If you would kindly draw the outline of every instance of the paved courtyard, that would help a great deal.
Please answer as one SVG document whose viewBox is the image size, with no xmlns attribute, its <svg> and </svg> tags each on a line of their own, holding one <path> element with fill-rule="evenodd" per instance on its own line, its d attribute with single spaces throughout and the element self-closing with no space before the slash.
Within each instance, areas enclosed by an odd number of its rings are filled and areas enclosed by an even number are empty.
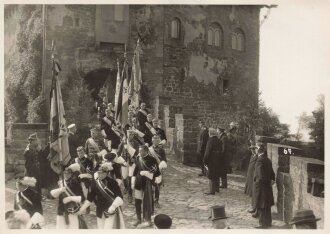
<svg viewBox="0 0 330 234">
<path fill-rule="evenodd" d="M 228 176 L 229 184 L 229 189 L 223 189 L 214 196 L 206 196 L 203 194 L 208 187 L 208 180 L 204 177 L 198 177 L 199 169 L 186 166 L 176 161 L 173 154 L 168 157 L 168 167 L 165 173 L 165 185 L 161 188 L 160 203 L 161 207 L 155 210 L 156 214 L 164 213 L 170 215 L 173 219 L 173 223 L 172 228 L 184 229 L 212 228 L 212 223 L 208 218 L 211 212 L 210 207 L 216 205 L 225 205 L 228 218 L 227 222 L 230 228 L 235 229 L 239 228 L 248 229 L 258 226 L 258 220 L 253 218 L 247 211 L 250 207 L 250 198 L 243 193 L 245 177 L 239 174 L 232 174 Z M 47 223 L 45 228 L 55 229 L 56 211 L 57 200 L 48 199 L 43 202 L 44 214 Z M 125 194 L 123 210 L 127 228 L 133 228 L 133 224 L 136 220 L 135 209 L 134 204 L 127 203 L 127 196 Z M 6 182 L 6 210 L 12 209 L 15 190 L 15 181 L 12 179 Z M 84 215 L 89 228 L 96 228 L 95 206 L 92 205 L 92 211 L 90 215 Z M 273 213 L 273 228 L 287 228 L 283 222 L 277 220 L 276 214 Z"/>
</svg>

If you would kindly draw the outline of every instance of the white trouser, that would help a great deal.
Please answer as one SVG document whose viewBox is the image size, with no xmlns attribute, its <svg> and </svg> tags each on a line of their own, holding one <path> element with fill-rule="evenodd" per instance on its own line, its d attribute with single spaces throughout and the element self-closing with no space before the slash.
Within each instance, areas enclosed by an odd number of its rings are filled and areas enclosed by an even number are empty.
<svg viewBox="0 0 330 234">
<path fill-rule="evenodd" d="M 131 177 L 133 176 L 133 173 L 135 169 L 136 165 L 135 163 L 131 165 L 130 164 L 129 169 L 128 176 Z"/>
<path fill-rule="evenodd" d="M 124 180 L 128 177 L 129 171 L 129 166 L 124 167 L 126 166 L 121 166 L 122 178 Z"/>
<path fill-rule="evenodd" d="M 65 222 L 65 217 L 62 215 L 57 215 L 56 220 L 56 229 L 79 229 L 79 225 L 78 216 L 74 214 L 69 214 L 68 216 L 69 222 L 68 226 Z"/>
<path fill-rule="evenodd" d="M 113 215 L 112 215 L 107 218 L 105 218 L 104 214 L 102 214 L 102 218 L 98 218 L 97 216 L 97 225 L 98 229 L 112 229 L 114 228 L 114 224 L 117 220 L 115 218 L 119 216 Z M 125 229 L 124 218 L 122 213 L 121 210 L 118 210 L 120 219 L 120 227 L 121 229 Z"/>
</svg>

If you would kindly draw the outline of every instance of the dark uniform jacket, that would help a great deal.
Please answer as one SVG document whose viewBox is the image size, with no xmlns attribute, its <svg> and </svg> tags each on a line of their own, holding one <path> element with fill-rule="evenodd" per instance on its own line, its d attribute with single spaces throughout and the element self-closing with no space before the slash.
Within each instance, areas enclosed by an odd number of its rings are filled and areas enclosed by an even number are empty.
<svg viewBox="0 0 330 234">
<path fill-rule="evenodd" d="M 224 163 L 223 156 L 221 153 L 221 145 L 217 136 L 213 136 L 208 139 L 204 155 L 203 163 L 208 166 L 209 171 L 208 175 L 207 175 L 209 179 L 215 179 L 219 178 L 221 174 L 223 174 L 225 167 Z"/>
<path fill-rule="evenodd" d="M 143 138 L 145 143 L 148 143 L 149 145 L 149 147 L 152 143 L 152 139 L 153 135 L 149 128 L 145 125 L 144 131 L 143 133 L 145 134 Z M 144 123 L 149 123 L 152 127 L 152 122 L 147 121 Z"/>
<path fill-rule="evenodd" d="M 69 150 L 71 158 L 76 158 L 78 156 L 77 153 L 77 148 L 79 145 L 78 141 L 78 137 L 74 134 L 73 133 L 69 133 L 68 140 L 69 146 Z"/>
<path fill-rule="evenodd" d="M 228 149 L 228 139 L 226 133 L 222 133 L 219 137 L 219 139 L 221 146 L 221 154 L 223 155 L 223 159 L 225 164 L 225 171 L 224 171 L 226 174 L 231 172 L 231 168 L 230 163 Z"/>
<path fill-rule="evenodd" d="M 81 196 L 82 198 L 82 203 L 84 199 L 83 190 L 82 192 L 81 182 L 78 177 L 74 174 L 72 178 L 68 180 L 65 181 L 66 187 L 67 187 L 74 193 L 72 194 L 66 194 L 66 192 L 62 193 L 59 197 L 58 204 L 57 215 L 65 215 L 63 214 L 67 213 L 67 209 L 71 206 L 75 206 L 76 205 L 74 202 L 70 202 L 66 204 L 63 203 L 63 199 L 68 196 Z M 61 185 L 62 187 L 62 181 L 60 181 Z"/>
<path fill-rule="evenodd" d="M 118 149 L 118 147 L 120 143 L 121 139 L 120 136 L 118 136 L 112 128 L 113 124 L 114 124 L 114 120 L 113 118 L 109 118 L 105 117 L 106 118 L 111 122 L 111 125 L 109 125 L 102 117 L 101 122 L 101 130 L 102 128 L 105 131 L 106 135 L 105 139 L 106 138 L 107 140 L 111 140 L 111 147 L 114 149 Z"/>
<path fill-rule="evenodd" d="M 158 136 L 159 136 L 161 141 L 163 140 L 167 140 L 166 135 L 164 130 L 160 128 L 155 128 L 156 131 Z"/>
<path fill-rule="evenodd" d="M 35 189 L 28 188 L 22 192 L 17 192 L 15 197 L 14 208 L 16 210 L 24 209 L 30 214 L 31 218 L 32 216 L 35 212 L 40 212 L 38 213 L 43 214 L 43 211 L 41 201 L 41 195 L 34 190 Z"/>
<path fill-rule="evenodd" d="M 120 188 L 117 182 L 113 179 L 109 177 L 106 177 L 106 178 L 102 180 L 102 182 L 107 188 L 111 190 L 112 194 L 109 196 L 113 197 L 113 201 L 109 201 L 100 191 L 97 187 L 97 183 L 98 179 L 93 181 L 92 187 L 89 194 L 88 195 L 87 200 L 90 202 L 94 202 L 96 206 L 96 214 L 98 218 L 102 218 L 102 214 L 106 211 L 108 211 L 109 207 L 111 206 L 114 199 L 119 196 L 119 197 L 123 198 Z"/>
<path fill-rule="evenodd" d="M 135 189 L 140 190 L 145 190 L 146 180 L 150 180 L 147 177 L 143 176 L 140 175 L 140 172 L 143 171 L 148 171 L 154 175 L 152 180 L 153 182 L 156 176 L 157 178 L 160 174 L 160 173 L 157 161 L 153 156 L 149 155 L 148 155 L 144 157 L 138 156 L 136 160 L 136 166 L 132 175 L 136 177 L 135 188 Z"/>
<path fill-rule="evenodd" d="M 154 150 L 157 155 L 158 159 L 159 162 L 163 161 L 167 162 L 167 160 L 166 156 L 165 151 L 162 147 L 158 146 L 152 146 Z"/>
<path fill-rule="evenodd" d="M 146 128 L 148 127 L 145 126 L 145 122 L 147 122 L 147 114 L 150 113 L 146 110 L 143 110 L 146 112 L 144 113 L 143 114 L 141 109 L 137 112 L 136 117 L 138 126 L 137 127 L 138 130 L 144 133 L 146 132 Z"/>
<path fill-rule="evenodd" d="M 200 130 L 198 137 L 198 141 L 197 152 L 201 154 L 202 158 L 203 157 L 205 150 L 208 139 L 209 138 L 208 129 L 203 128 L 203 129 Z"/>
<path fill-rule="evenodd" d="M 26 176 L 31 177 L 33 177 L 37 179 L 37 183 L 39 183 L 40 171 L 40 160 L 39 162 L 40 155 L 38 151 L 30 149 L 28 145 L 24 152 L 25 166 L 26 172 Z"/>
<path fill-rule="evenodd" d="M 113 169 L 114 170 L 110 171 L 110 177 L 114 179 L 122 179 L 121 169 L 121 165 L 116 163 L 112 162 Z"/>
<path fill-rule="evenodd" d="M 253 206 L 256 208 L 268 208 L 274 205 L 274 200 L 271 182 L 273 180 L 275 180 L 275 174 L 272 168 L 272 164 L 266 153 L 262 154 L 264 155 L 258 156 L 257 160 L 256 161 L 254 175 L 253 199 L 254 203 Z"/>
<path fill-rule="evenodd" d="M 88 173 L 92 174 L 93 172 L 93 162 L 89 159 L 86 157 L 79 158 L 79 157 L 75 159 L 75 162 L 79 164 L 81 169 L 80 168 L 81 173 Z"/>
</svg>

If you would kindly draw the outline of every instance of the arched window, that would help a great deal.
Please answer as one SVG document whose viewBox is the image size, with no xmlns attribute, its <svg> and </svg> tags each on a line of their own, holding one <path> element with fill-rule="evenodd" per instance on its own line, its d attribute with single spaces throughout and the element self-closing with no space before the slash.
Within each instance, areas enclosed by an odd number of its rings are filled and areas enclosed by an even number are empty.
<svg viewBox="0 0 330 234">
<path fill-rule="evenodd" d="M 233 31 L 232 38 L 232 49 L 240 51 L 244 51 L 245 49 L 245 39 L 243 31 L 239 29 L 237 29 L 234 33 Z"/>
<path fill-rule="evenodd" d="M 214 35 L 214 45 L 219 47 L 221 44 L 221 32 L 219 28 L 217 28 L 216 30 L 215 28 Z"/>
<path fill-rule="evenodd" d="M 222 30 L 220 25 L 216 23 L 212 23 L 209 28 L 208 31 L 208 45 L 212 46 L 221 47 L 222 45 Z"/>
<path fill-rule="evenodd" d="M 213 31 L 210 27 L 208 30 L 208 45 L 213 45 Z"/>
<path fill-rule="evenodd" d="M 174 18 L 171 23 L 171 38 L 173 38 L 178 39 L 180 36 L 181 24 L 179 19 L 175 18 Z"/>
</svg>

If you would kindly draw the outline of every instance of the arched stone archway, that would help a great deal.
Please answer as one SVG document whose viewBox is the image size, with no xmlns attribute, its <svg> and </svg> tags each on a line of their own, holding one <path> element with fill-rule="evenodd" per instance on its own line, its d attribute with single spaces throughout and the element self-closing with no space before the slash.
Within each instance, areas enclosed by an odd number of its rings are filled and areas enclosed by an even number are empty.
<svg viewBox="0 0 330 234">
<path fill-rule="evenodd" d="M 114 103 L 115 92 L 116 88 L 117 71 L 116 69 L 106 68 L 98 68 L 87 73 L 84 77 L 84 81 L 87 85 L 88 88 L 91 92 L 91 98 L 95 101 L 101 102 L 102 100 L 102 93 L 100 96 L 100 92 L 104 91 L 104 95 L 106 96 L 107 100 L 107 102 L 111 102 Z"/>
</svg>

